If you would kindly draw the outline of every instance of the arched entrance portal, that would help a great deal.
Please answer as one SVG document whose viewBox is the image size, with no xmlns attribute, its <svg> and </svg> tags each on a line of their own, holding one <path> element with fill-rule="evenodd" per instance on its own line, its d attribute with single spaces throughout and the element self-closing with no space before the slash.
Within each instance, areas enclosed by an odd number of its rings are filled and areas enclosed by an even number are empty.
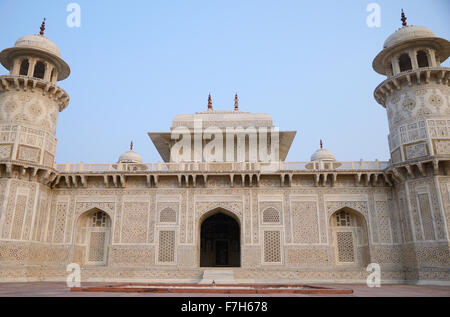
<svg viewBox="0 0 450 317">
<path fill-rule="evenodd" d="M 204 220 L 201 226 L 200 247 L 200 267 L 240 267 L 240 228 L 238 222 L 233 218 L 223 213 L 219 212 L 211 216 Z"/>
</svg>

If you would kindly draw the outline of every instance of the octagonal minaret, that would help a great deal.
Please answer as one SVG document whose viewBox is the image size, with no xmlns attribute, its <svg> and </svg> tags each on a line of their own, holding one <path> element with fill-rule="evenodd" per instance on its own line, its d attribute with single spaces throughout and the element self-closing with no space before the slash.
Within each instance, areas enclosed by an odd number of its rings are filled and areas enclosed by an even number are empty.
<svg viewBox="0 0 450 317">
<path fill-rule="evenodd" d="M 38 166 L 52 168 L 54 164 L 57 142 L 55 138 L 58 114 L 68 106 L 69 96 L 64 90 L 57 86 L 57 82 L 69 77 L 70 69 L 66 62 L 62 59 L 60 51 L 56 45 L 44 35 L 45 23 L 45 18 L 39 34 L 30 35 L 19 38 L 13 47 L 3 50 L 0 54 L 0 61 L 5 68 L 10 71 L 10 75 L 0 76 L 0 161 L 23 163 L 32 166 Z"/>
<path fill-rule="evenodd" d="M 449 241 L 448 204 L 443 203 L 448 196 L 447 189 L 450 179 L 450 99 L 449 80 L 450 68 L 440 66 L 450 55 L 450 44 L 448 40 L 436 37 L 432 31 L 422 26 L 408 26 L 402 11 L 403 26 L 385 40 L 384 48 L 374 60 L 373 67 L 377 72 L 388 77 L 375 90 L 375 98 L 387 111 L 390 131 L 389 140 L 391 163 L 384 173 L 394 180 L 392 189 L 393 205 L 392 218 L 399 219 L 391 223 L 399 229 L 402 253 L 409 255 L 403 259 L 403 268 L 406 280 L 425 282 L 446 278 L 444 273 L 449 265 Z"/>
<path fill-rule="evenodd" d="M 432 31 L 422 26 L 407 25 L 405 16 L 402 11 L 403 26 L 385 40 L 383 49 L 373 61 L 373 67 L 375 71 L 388 77 L 375 89 L 375 100 L 387 109 L 390 133 L 388 138 L 392 163 L 394 164 L 431 157 L 450 154 L 450 118 L 449 77 L 450 69 L 440 65 L 450 56 L 450 44 L 448 40 L 436 37 Z"/>
</svg>

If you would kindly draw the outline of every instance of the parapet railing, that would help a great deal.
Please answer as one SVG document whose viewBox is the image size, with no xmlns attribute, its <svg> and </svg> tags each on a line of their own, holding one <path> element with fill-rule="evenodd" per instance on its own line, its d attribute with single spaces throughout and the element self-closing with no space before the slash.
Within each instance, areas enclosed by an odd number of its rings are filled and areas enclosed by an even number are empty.
<svg viewBox="0 0 450 317">
<path fill-rule="evenodd" d="M 340 162 L 325 162 L 321 161 L 313 162 L 278 162 L 274 163 L 254 162 L 198 162 L 162 163 L 144 163 L 138 164 L 126 163 L 104 164 L 76 163 L 56 164 L 56 169 L 62 173 L 94 173 L 117 172 L 213 172 L 238 172 L 249 171 L 265 173 L 270 173 L 282 171 L 345 171 L 372 170 L 377 170 L 381 171 L 387 168 L 390 163 L 385 161 L 362 161 Z"/>
</svg>

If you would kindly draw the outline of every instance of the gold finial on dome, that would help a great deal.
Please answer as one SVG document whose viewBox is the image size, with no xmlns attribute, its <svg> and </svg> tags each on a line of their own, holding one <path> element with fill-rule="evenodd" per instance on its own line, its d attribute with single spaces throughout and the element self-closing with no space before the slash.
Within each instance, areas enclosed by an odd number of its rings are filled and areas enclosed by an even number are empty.
<svg viewBox="0 0 450 317">
<path fill-rule="evenodd" d="M 402 26 L 405 27 L 407 26 L 407 21 L 406 23 L 407 19 L 406 16 L 402 8 L 401 15 Z"/>
<path fill-rule="evenodd" d="M 237 92 L 235 95 L 235 102 L 234 109 L 235 111 L 239 111 L 239 100 Z"/>
<path fill-rule="evenodd" d="M 323 149 L 323 142 L 324 141 L 320 140 L 320 149 Z"/>
<path fill-rule="evenodd" d="M 133 141 L 131 141 L 130 148 L 131 151 L 133 151 L 134 144 Z"/>
<path fill-rule="evenodd" d="M 44 34 L 45 28 L 46 18 L 44 18 L 40 28 L 40 35 L 43 36 Z"/>
<path fill-rule="evenodd" d="M 208 100 L 208 110 L 213 110 L 212 101 L 211 95 L 209 93 Z"/>
</svg>

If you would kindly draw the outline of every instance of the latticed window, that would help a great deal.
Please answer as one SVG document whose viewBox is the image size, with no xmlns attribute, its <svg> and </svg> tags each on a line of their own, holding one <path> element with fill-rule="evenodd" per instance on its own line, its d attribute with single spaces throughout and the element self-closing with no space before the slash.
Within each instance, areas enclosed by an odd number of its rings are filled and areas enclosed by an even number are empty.
<svg viewBox="0 0 450 317">
<path fill-rule="evenodd" d="M 101 211 L 97 211 L 99 212 L 94 213 L 92 217 L 92 221 L 91 223 L 92 227 L 106 227 L 107 225 L 107 214 Z"/>
<path fill-rule="evenodd" d="M 355 262 L 354 252 L 353 233 L 350 231 L 346 232 L 336 232 L 338 262 L 345 263 L 351 263 Z"/>
<path fill-rule="evenodd" d="M 341 227 L 348 227 L 352 226 L 353 222 L 352 216 L 349 212 L 343 211 L 341 211 L 337 213 L 335 217 L 336 221 L 336 226 Z"/>
<path fill-rule="evenodd" d="M 176 223 L 177 220 L 175 219 L 177 218 L 176 211 L 170 208 L 166 208 L 162 210 L 160 214 L 160 222 L 163 223 Z"/>
<path fill-rule="evenodd" d="M 271 207 L 266 209 L 263 211 L 263 222 L 266 223 L 279 223 L 280 221 L 280 213 L 275 208 Z"/>
<path fill-rule="evenodd" d="M 106 232 L 91 232 L 90 235 L 89 245 L 88 260 L 90 262 L 103 262 L 105 259 L 105 250 L 106 236 Z"/>
<path fill-rule="evenodd" d="M 281 261 L 281 233 L 278 231 L 264 231 L 264 262 L 269 263 L 280 263 Z"/>
<path fill-rule="evenodd" d="M 166 262 L 168 263 L 175 262 L 175 231 L 160 231 L 159 236 L 159 244 L 158 261 L 161 262 Z"/>
</svg>

